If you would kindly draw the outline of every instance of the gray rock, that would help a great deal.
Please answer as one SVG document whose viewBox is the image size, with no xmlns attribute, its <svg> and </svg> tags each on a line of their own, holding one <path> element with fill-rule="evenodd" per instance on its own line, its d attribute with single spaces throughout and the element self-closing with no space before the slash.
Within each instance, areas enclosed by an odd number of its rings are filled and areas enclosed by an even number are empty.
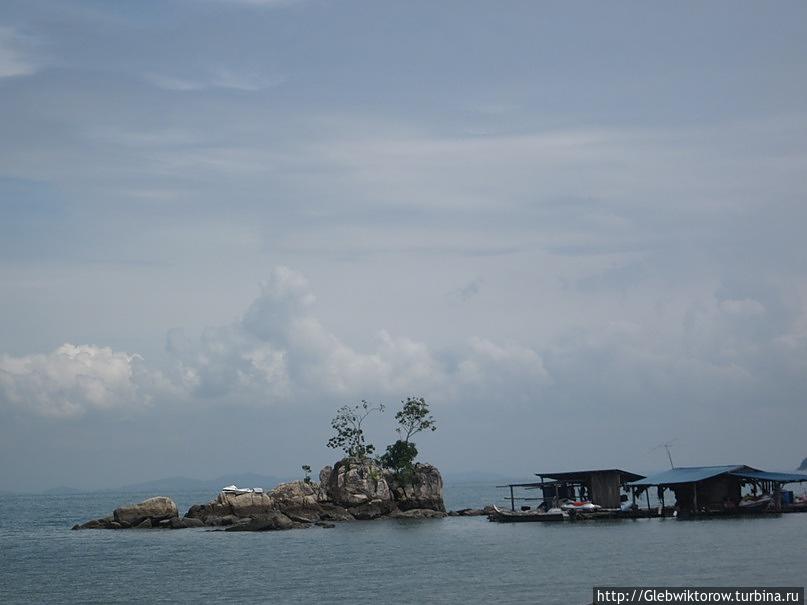
<svg viewBox="0 0 807 605">
<path fill-rule="evenodd" d="M 330 465 L 323 467 L 319 474 L 319 481 L 321 486 L 326 487 L 329 483 L 330 477 L 333 469 Z"/>
<path fill-rule="evenodd" d="M 376 500 L 387 501 L 392 499 L 389 487 L 380 466 L 374 461 L 369 459 L 345 458 L 336 463 L 328 478 L 326 490 L 328 499 L 335 504 L 347 507 L 355 506 Z"/>
<path fill-rule="evenodd" d="M 327 495 L 325 491 L 320 488 L 320 484 L 313 482 L 298 481 L 283 483 L 274 488 L 266 495 L 274 501 L 274 507 L 279 510 L 283 510 L 293 507 L 308 507 L 317 505 L 320 502 L 327 500 Z"/>
<path fill-rule="evenodd" d="M 396 510 L 394 503 L 389 501 L 374 500 L 374 501 L 353 507 L 349 510 L 350 514 L 357 520 L 372 520 L 388 514 Z"/>
<path fill-rule="evenodd" d="M 204 527 L 204 523 L 201 519 L 189 518 L 186 517 L 181 519 L 181 522 L 184 528 Z"/>
<path fill-rule="evenodd" d="M 385 477 L 393 498 L 399 509 L 403 511 L 413 509 L 429 509 L 445 513 L 445 508 L 443 496 L 443 481 L 438 469 L 430 464 L 423 464 L 417 463 L 412 476 L 405 479 L 400 478 L 390 471 L 385 471 Z"/>
<path fill-rule="evenodd" d="M 244 523 L 240 523 L 226 528 L 225 531 L 270 531 L 291 529 L 295 527 L 295 523 L 282 513 L 274 512 L 273 513 L 257 516 Z"/>
<path fill-rule="evenodd" d="M 292 521 L 309 524 L 318 521 L 321 515 L 321 509 L 318 504 L 317 506 L 297 506 L 285 508 L 282 509 L 283 514 L 289 517 Z"/>
<path fill-rule="evenodd" d="M 109 517 L 94 519 L 89 521 L 82 524 L 77 524 L 72 527 L 73 530 L 94 529 L 110 529 L 110 524 L 114 521 L 113 517 Z"/>
<path fill-rule="evenodd" d="M 120 524 L 136 525 L 147 519 L 151 519 L 152 522 L 177 517 L 178 513 L 176 505 L 170 498 L 160 496 L 148 499 L 139 503 L 127 506 L 120 507 L 114 510 L 113 514 L 115 521 Z"/>
<path fill-rule="evenodd" d="M 320 519 L 324 521 L 351 521 L 355 520 L 352 514 L 345 508 L 334 504 L 326 503 L 320 505 Z"/>
<path fill-rule="evenodd" d="M 134 527 L 138 529 L 149 529 L 153 527 L 152 520 L 147 518 L 142 521 L 136 525 Z"/>
<path fill-rule="evenodd" d="M 320 521 L 315 523 L 315 525 L 324 528 L 334 528 L 336 527 L 334 523 Z"/>
</svg>

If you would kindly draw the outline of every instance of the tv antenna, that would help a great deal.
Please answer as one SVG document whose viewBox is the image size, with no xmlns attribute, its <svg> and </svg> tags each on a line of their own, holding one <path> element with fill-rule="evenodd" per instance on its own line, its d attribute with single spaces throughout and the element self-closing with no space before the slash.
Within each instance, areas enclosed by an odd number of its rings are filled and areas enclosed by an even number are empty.
<svg viewBox="0 0 807 605">
<path fill-rule="evenodd" d="M 662 443 L 651 449 L 650 452 L 655 451 L 663 447 L 667 454 L 670 463 L 671 469 L 675 469 L 675 468 L 671 454 L 671 448 L 677 440 L 676 438 L 666 442 Z"/>
</svg>

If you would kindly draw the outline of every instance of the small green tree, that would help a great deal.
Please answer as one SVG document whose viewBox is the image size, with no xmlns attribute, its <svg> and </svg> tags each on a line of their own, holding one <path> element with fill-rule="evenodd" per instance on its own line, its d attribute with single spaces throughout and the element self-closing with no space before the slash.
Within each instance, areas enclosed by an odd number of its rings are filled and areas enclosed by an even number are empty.
<svg viewBox="0 0 807 605">
<path fill-rule="evenodd" d="M 395 418 L 400 426 L 396 430 L 397 433 L 404 436 L 403 442 L 409 443 L 412 436 L 425 430 L 434 431 L 438 429 L 435 421 L 430 412 L 429 404 L 422 398 L 409 397 L 404 401 L 402 401 L 402 408 L 396 413 Z"/>
<path fill-rule="evenodd" d="M 402 404 L 402 408 L 396 413 L 395 418 L 399 425 L 396 431 L 402 439 L 398 439 L 394 444 L 387 446 L 386 451 L 379 459 L 383 466 L 393 471 L 400 481 L 410 481 L 414 471 L 414 462 L 419 452 L 411 439 L 416 434 L 423 431 L 435 431 L 437 427 L 436 423 L 430 412 L 429 404 L 422 398 L 408 397 Z"/>
<path fill-rule="evenodd" d="M 372 406 L 363 399 L 360 404 L 353 406 L 344 406 L 337 411 L 336 417 L 331 421 L 331 425 L 336 434 L 328 440 L 327 447 L 335 449 L 341 448 L 348 456 L 363 459 L 375 452 L 375 446 L 366 442 L 362 425 L 366 418 L 373 412 L 384 412 L 384 405 Z"/>
</svg>

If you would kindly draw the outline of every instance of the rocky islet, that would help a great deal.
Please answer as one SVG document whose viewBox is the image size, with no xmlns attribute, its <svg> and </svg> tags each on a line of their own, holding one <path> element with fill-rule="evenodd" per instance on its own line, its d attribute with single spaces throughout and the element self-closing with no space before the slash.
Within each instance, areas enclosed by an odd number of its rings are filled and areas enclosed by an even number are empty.
<svg viewBox="0 0 807 605">
<path fill-rule="evenodd" d="M 300 480 L 280 484 L 270 491 L 240 493 L 222 490 L 211 502 L 191 506 L 184 516 L 180 518 L 176 504 L 169 498 L 161 496 L 149 499 L 137 504 L 119 507 L 109 516 L 76 525 L 72 529 L 136 529 L 159 528 L 178 529 L 192 527 L 222 528 L 226 531 L 273 531 L 317 526 L 333 528 L 333 522 L 373 520 L 383 518 L 410 519 L 436 518 L 485 514 L 485 510 L 467 509 L 446 513 L 443 497 L 443 482 L 439 470 L 430 464 L 416 464 L 406 477 L 401 477 L 368 458 L 343 458 L 332 467 L 326 466 L 319 474 L 319 482 Z"/>
</svg>

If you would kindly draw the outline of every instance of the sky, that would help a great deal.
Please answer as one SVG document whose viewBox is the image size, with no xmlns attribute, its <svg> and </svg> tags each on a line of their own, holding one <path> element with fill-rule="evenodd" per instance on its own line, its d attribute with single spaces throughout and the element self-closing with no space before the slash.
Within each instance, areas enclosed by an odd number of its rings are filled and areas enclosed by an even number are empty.
<svg viewBox="0 0 807 605">
<path fill-rule="evenodd" d="M 393 411 L 407 395 L 427 398 L 440 429 L 415 438 L 423 460 L 450 472 L 483 471 L 527 479 L 535 472 L 617 467 L 641 473 L 665 469 L 667 441 L 677 465 L 742 464 L 792 470 L 807 454 L 807 239 L 807 6 L 802 2 L 611 2 L 300 0 L 4 0 L 0 19 L 0 489 L 33 490 L 65 485 L 91 489 L 177 475 L 203 478 L 241 471 L 294 477 L 305 463 L 317 469 L 340 456 L 325 447 L 336 408 L 364 400 L 389 406 L 368 421 L 367 436 L 381 450 L 395 439 Z"/>
</svg>

